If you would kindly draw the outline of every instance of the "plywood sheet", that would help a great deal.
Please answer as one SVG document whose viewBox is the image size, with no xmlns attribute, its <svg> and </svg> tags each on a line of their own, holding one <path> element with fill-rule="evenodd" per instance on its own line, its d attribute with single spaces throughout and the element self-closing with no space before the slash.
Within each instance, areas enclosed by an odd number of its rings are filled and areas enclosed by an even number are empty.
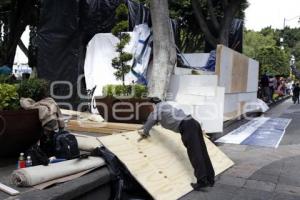
<svg viewBox="0 0 300 200">
<path fill-rule="evenodd" d="M 258 70 L 259 66 L 258 62 L 245 56 L 245 55 L 239 53 L 229 48 L 222 45 L 218 45 L 217 49 L 216 64 L 216 73 L 218 76 L 218 85 L 224 87 L 225 87 L 225 93 L 233 93 L 252 92 L 257 92 L 258 74 Z"/>
<path fill-rule="evenodd" d="M 152 129 L 150 138 L 137 142 L 139 136 L 136 131 L 134 132 L 123 133 L 118 135 L 107 136 L 99 138 L 103 144 L 105 146 L 115 154 L 127 167 L 132 174 L 151 195 L 156 199 L 171 200 L 179 198 L 193 190 L 189 183 L 196 181 L 193 173 L 193 169 L 188 158 L 185 148 L 181 141 L 180 134 L 172 132 L 157 126 Z M 233 162 L 211 142 L 205 138 L 206 145 L 214 167 L 216 175 L 221 173 L 233 165 Z"/>
<path fill-rule="evenodd" d="M 233 58 L 232 65 L 233 63 L 232 68 L 231 85 L 230 92 L 232 93 L 245 92 L 247 91 L 248 75 L 248 66 L 249 58 L 241 54 L 239 54 L 235 52 L 233 52 L 233 55 L 232 60 Z"/>
</svg>

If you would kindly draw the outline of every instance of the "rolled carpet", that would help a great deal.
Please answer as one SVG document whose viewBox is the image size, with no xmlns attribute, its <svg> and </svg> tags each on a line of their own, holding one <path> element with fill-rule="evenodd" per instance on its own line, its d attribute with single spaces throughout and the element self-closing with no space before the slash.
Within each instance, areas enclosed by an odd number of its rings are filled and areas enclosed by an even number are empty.
<svg viewBox="0 0 300 200">
<path fill-rule="evenodd" d="M 96 157 L 89 157 L 85 159 L 78 159 L 70 160 L 58 163 L 51 164 L 47 166 L 37 166 L 26 168 L 16 170 L 11 174 L 11 179 L 14 184 L 18 186 L 32 186 L 47 182 L 53 180 L 82 172 L 88 170 L 97 168 L 102 166 L 106 163 L 102 158 Z"/>
</svg>

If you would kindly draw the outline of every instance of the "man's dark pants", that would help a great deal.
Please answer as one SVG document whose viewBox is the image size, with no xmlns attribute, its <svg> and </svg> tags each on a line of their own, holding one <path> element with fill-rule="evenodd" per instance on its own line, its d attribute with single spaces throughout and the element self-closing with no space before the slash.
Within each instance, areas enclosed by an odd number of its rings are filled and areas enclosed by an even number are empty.
<svg viewBox="0 0 300 200">
<path fill-rule="evenodd" d="M 191 163 L 194 169 L 194 173 L 196 178 L 197 178 L 198 183 L 200 181 L 208 181 L 209 184 L 214 184 L 214 180 L 215 174 L 211 161 L 208 154 L 206 146 L 204 140 L 201 127 L 199 123 L 195 120 L 195 119 L 191 118 L 189 119 L 183 120 L 180 125 L 180 129 L 181 137 L 183 143 L 187 149 L 187 152 Z"/>
</svg>

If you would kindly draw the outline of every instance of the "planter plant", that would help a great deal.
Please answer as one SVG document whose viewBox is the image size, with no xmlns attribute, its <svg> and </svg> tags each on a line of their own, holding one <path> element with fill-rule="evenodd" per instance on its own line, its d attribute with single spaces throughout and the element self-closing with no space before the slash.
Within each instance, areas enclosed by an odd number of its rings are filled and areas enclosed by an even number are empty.
<svg viewBox="0 0 300 200">
<path fill-rule="evenodd" d="M 37 142 L 40 138 L 42 129 L 38 114 L 38 110 L 24 110 L 20 108 L 19 102 L 21 97 L 26 97 L 31 98 L 37 101 L 47 96 L 47 90 L 48 86 L 46 81 L 38 79 L 28 79 L 30 80 L 25 80 L 19 83 L 10 84 L 4 83 L 0 83 L 0 157 L 7 156 L 15 156 L 21 152 L 25 152 L 29 147 Z"/>
<path fill-rule="evenodd" d="M 112 34 L 119 38 L 119 42 L 116 46 L 116 52 L 118 53 L 118 57 L 113 58 L 112 63 L 112 67 L 116 70 L 114 74 L 117 80 L 121 80 L 123 84 L 117 85 L 107 85 L 103 87 L 103 97 L 96 97 L 98 111 L 106 121 L 114 122 L 133 123 L 141 123 L 145 122 L 147 118 L 149 113 L 153 110 L 153 106 L 149 102 L 147 96 L 147 87 L 139 84 L 135 84 L 125 85 L 125 76 L 130 72 L 131 66 L 127 63 L 132 59 L 133 55 L 124 51 L 125 47 L 130 41 L 130 35 L 125 31 L 128 31 L 128 9 L 124 3 L 120 4 L 116 10 L 116 20 L 117 22 L 115 26 L 112 30 Z"/>
<path fill-rule="evenodd" d="M 117 7 L 116 12 L 116 19 L 117 23 L 116 24 L 113 28 L 112 30 L 112 34 L 118 38 L 119 42 L 116 46 L 116 52 L 118 53 L 118 57 L 115 57 L 112 61 L 112 67 L 117 70 L 114 74 L 118 80 L 122 80 L 123 85 L 125 85 L 125 75 L 129 73 L 131 69 L 131 66 L 126 63 L 132 59 L 132 54 L 128 53 L 124 51 L 125 46 L 129 43 L 131 38 L 129 34 L 125 32 L 128 31 L 129 24 L 128 23 L 128 9 L 124 3 L 122 3 Z"/>
</svg>

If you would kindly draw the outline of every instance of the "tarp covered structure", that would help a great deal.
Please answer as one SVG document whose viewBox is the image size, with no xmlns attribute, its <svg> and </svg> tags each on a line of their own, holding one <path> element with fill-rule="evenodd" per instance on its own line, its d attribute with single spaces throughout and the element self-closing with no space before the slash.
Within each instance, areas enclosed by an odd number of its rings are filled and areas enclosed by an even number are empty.
<svg viewBox="0 0 300 200">
<path fill-rule="evenodd" d="M 110 33 L 115 23 L 114 15 L 116 7 L 122 2 L 119 0 L 84 0 L 80 1 L 66 0 L 55 1 L 51 0 L 45 0 L 41 2 L 40 23 L 38 33 L 38 56 L 37 61 L 38 77 L 47 79 L 51 82 L 55 81 L 67 81 L 73 85 L 73 90 L 66 82 L 62 82 L 54 85 L 54 93 L 58 98 L 68 102 L 71 100 L 76 101 L 77 95 L 77 88 L 78 78 L 83 72 L 86 50 L 86 46 L 96 33 Z M 138 24 L 143 23 L 151 24 L 150 19 L 150 10 L 131 0 L 124 1 L 128 6 L 129 13 L 130 31 Z M 71 91 L 73 95 L 69 96 Z"/>
</svg>

